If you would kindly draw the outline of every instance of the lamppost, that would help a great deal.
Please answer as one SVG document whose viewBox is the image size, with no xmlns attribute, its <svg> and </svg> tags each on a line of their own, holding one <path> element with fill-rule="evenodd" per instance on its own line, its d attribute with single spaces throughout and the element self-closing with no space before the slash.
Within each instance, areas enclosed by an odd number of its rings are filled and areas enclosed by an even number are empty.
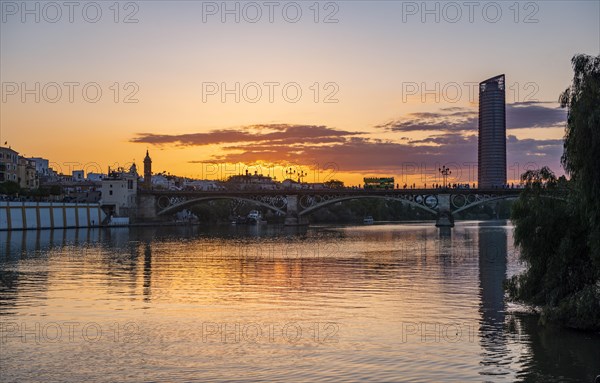
<svg viewBox="0 0 600 383">
<path fill-rule="evenodd" d="M 307 173 L 301 170 L 299 170 L 297 171 L 290 167 L 290 168 L 285 171 L 286 176 L 290 179 L 292 179 L 292 176 L 297 175 L 298 183 L 301 183 L 303 178 L 307 176 Z"/>
<path fill-rule="evenodd" d="M 285 171 L 285 173 L 287 177 L 287 178 L 291 179 L 292 175 L 293 175 L 297 172 L 294 170 L 290 167 L 290 168 Z"/>
<path fill-rule="evenodd" d="M 308 174 L 302 170 L 298 172 L 298 182 L 301 183 L 303 178 Z"/>
<path fill-rule="evenodd" d="M 448 168 L 444 166 L 441 168 L 439 168 L 439 172 L 442 174 L 443 178 L 443 188 L 446 188 L 447 186 L 447 178 L 450 173 L 451 175 L 451 170 Z"/>
</svg>

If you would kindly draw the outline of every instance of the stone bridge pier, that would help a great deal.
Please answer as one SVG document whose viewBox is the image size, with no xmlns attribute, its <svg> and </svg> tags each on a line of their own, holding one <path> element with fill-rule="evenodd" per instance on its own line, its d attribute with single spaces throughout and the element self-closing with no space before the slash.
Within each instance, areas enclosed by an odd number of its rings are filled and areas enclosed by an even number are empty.
<svg viewBox="0 0 600 383">
<path fill-rule="evenodd" d="M 157 197 L 153 194 L 145 194 L 137 193 L 137 213 L 135 216 L 135 221 L 155 221 L 159 219 L 157 209 Z"/>
<path fill-rule="evenodd" d="M 454 227 L 454 219 L 453 215 L 451 211 L 451 194 L 438 194 L 438 213 L 436 221 L 436 227 Z"/>
<path fill-rule="evenodd" d="M 309 224 L 307 216 L 299 216 L 298 211 L 298 195 L 287 195 L 286 197 L 287 201 L 285 223 L 284 221 L 285 226 L 292 226 L 307 225 Z"/>
</svg>

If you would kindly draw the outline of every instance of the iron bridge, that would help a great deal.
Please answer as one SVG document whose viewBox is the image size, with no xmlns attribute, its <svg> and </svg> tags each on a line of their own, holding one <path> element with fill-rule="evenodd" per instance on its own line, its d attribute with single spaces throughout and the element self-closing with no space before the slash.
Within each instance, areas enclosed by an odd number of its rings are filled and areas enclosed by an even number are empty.
<svg viewBox="0 0 600 383">
<path fill-rule="evenodd" d="M 249 202 L 269 209 L 281 215 L 298 218 L 305 217 L 311 213 L 323 207 L 344 201 L 365 198 L 377 198 L 394 201 L 398 201 L 423 210 L 439 217 L 440 215 L 453 216 L 462 211 L 490 201 L 516 198 L 523 189 L 404 189 L 382 190 L 348 189 L 325 189 L 321 190 L 305 189 L 293 190 L 210 191 L 177 191 L 139 190 L 140 197 L 153 200 L 155 210 L 152 215 L 159 216 L 165 216 L 170 215 L 201 202 L 225 199 Z"/>
</svg>

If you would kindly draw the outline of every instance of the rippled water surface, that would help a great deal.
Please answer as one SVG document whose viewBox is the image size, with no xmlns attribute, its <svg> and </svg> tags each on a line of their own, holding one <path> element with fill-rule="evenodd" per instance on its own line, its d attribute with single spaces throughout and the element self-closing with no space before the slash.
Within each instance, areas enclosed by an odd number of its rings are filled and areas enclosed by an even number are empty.
<svg viewBox="0 0 600 383">
<path fill-rule="evenodd" d="M 0 382 L 72 382 L 277 381 L 514 382 L 591 382 L 600 371 L 600 338 L 592 334 L 538 327 L 535 317 L 521 314 L 505 303 L 502 284 L 506 276 L 522 270 L 512 245 L 512 228 L 508 222 L 460 222 L 450 235 L 439 233 L 432 223 L 399 224 L 291 229 L 270 226 L 204 228 L 178 227 L 11 232 L 0 232 Z"/>
</svg>

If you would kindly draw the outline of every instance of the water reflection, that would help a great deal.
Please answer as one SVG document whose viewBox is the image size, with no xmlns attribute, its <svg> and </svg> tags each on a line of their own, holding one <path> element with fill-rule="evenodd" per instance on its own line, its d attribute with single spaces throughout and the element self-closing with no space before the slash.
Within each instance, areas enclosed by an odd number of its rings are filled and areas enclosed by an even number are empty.
<svg viewBox="0 0 600 383">
<path fill-rule="evenodd" d="M 148 303 L 151 299 L 151 278 L 152 260 L 152 256 L 151 245 L 149 241 L 144 244 L 144 269 L 143 274 L 144 272 L 143 291 L 144 301 Z"/>
<path fill-rule="evenodd" d="M 505 222 L 459 222 L 450 235 L 440 233 L 429 224 L 289 229 L 271 226 L 125 228 L 0 232 L 0 323 L 35 319 L 97 321 L 104 326 L 119 318 L 137 323 L 145 336 L 144 343 L 119 345 L 101 343 L 75 348 L 68 344 L 46 344 L 35 350 L 19 342 L 8 343 L 7 354 L 8 381 L 26 381 L 38 376 L 52 380 L 64 370 L 83 367 L 52 358 L 59 353 L 69 361 L 75 354 L 89 359 L 99 357 L 104 366 L 122 365 L 129 371 L 143 371 L 148 380 L 159 380 L 164 366 L 172 366 L 170 380 L 281 380 L 293 377 L 299 380 L 421 381 L 425 380 L 486 381 L 592 381 L 599 356 L 599 337 L 538 327 L 535 318 L 508 313 L 504 298 L 503 283 L 511 264 L 512 230 Z M 305 344 L 301 347 L 288 344 L 204 344 L 200 335 L 185 330 L 209 322 L 259 323 L 292 321 L 305 323 L 332 322 L 340 325 L 340 342 L 333 345 Z M 458 342 L 417 334 L 407 339 L 401 328 L 408 323 L 457 323 L 476 330 Z M 96 365 L 89 379 L 135 381 Z M 27 355 L 39 359 L 46 367 L 43 372 L 18 358 Z M 239 375 L 227 375 L 235 369 Z"/>
<path fill-rule="evenodd" d="M 508 324 L 512 327 L 511 336 L 529 346 L 530 353 L 522 353 L 522 364 L 527 367 L 518 372 L 518 382 L 548 382 L 552 383 L 571 382 L 594 382 L 595 376 L 600 375 L 600 338 L 599 334 L 584 333 L 572 330 L 546 327 L 539 327 L 536 316 L 518 315 L 512 318 L 512 323 Z"/>
<path fill-rule="evenodd" d="M 507 263 L 507 234 L 505 229 L 501 227 L 495 227 L 485 223 L 480 223 L 478 233 L 479 273 L 480 289 L 480 311 L 481 316 L 479 334 L 480 343 L 483 349 L 481 362 L 482 368 L 481 375 L 509 375 L 511 359 L 507 347 L 507 341 L 504 329 L 505 317 L 505 305 L 503 283 L 506 277 Z"/>
</svg>

